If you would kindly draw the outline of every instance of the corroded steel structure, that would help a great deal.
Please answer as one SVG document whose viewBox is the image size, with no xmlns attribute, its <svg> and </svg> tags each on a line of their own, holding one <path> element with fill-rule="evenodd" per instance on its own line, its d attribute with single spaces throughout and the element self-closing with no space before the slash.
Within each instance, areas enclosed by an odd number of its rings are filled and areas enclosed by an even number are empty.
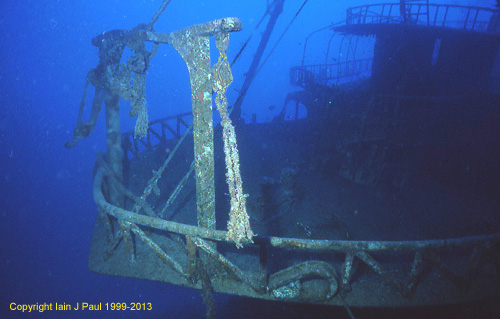
<svg viewBox="0 0 500 319">
<path fill-rule="evenodd" d="M 90 270 L 101 273 L 161 281 L 201 289 L 265 299 L 343 306 L 406 306 L 447 304 L 497 296 L 500 282 L 500 233 L 446 239 L 401 241 L 313 239 L 309 227 L 301 222 L 296 223 L 308 235 L 304 238 L 253 234 L 249 227 L 252 212 L 246 213 L 245 200 L 239 168 L 238 151 L 234 129 L 228 116 L 225 92 L 232 80 L 226 54 L 230 33 L 242 30 L 241 20 L 234 18 L 221 19 L 169 33 L 161 33 L 151 30 L 158 13 L 148 26 L 140 27 L 134 35 L 135 40 L 172 45 L 182 57 L 189 71 L 191 87 L 192 113 L 173 116 L 150 122 L 142 138 L 135 139 L 130 131 L 119 138 L 120 123 L 118 105 L 119 94 L 105 84 L 102 89 L 111 93 L 106 110 L 108 149 L 106 155 L 99 155 L 94 176 L 93 195 L 100 213 L 94 232 L 89 260 Z M 216 102 L 221 114 L 228 183 L 233 224 L 229 223 L 229 231 L 217 227 L 215 193 L 214 134 L 212 94 L 217 93 Z M 305 88 L 312 82 L 331 79 L 340 74 L 355 76 L 373 66 L 371 60 L 356 60 L 333 66 L 303 66 L 292 69 L 292 81 Z M 178 222 L 165 216 L 194 172 L 196 180 L 196 208 Z M 153 197 L 164 196 L 160 181 L 177 153 L 187 157 L 173 171 L 185 170 L 168 181 L 171 191 L 156 208 L 148 201 Z M 368 6 L 349 10 L 346 28 L 354 24 L 369 25 L 368 16 L 374 12 Z M 171 150 L 163 163 L 149 162 L 158 145 L 168 145 Z M 392 6 L 382 5 L 382 13 L 370 23 L 394 23 Z M 221 57 L 212 68 L 210 61 L 210 37 L 214 38 Z M 436 24 L 438 13 L 432 16 L 428 6 L 425 16 L 426 25 Z M 140 170 L 145 166 L 149 169 L 156 166 L 152 176 L 146 183 Z M 472 21 L 466 20 L 464 27 L 473 32 L 480 23 L 476 18 Z M 76 140 L 88 133 L 75 130 Z M 192 134 L 192 155 L 186 143 Z M 418 10 L 417 21 L 421 21 L 422 13 Z M 273 129 L 268 122 L 263 129 Z M 470 11 L 477 17 L 481 11 Z"/>
</svg>

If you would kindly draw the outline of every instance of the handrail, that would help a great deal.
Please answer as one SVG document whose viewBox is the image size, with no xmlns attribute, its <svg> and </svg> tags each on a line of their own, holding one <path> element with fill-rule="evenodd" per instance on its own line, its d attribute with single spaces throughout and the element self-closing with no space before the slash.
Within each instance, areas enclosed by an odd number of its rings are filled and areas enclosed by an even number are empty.
<svg viewBox="0 0 500 319">
<path fill-rule="evenodd" d="M 365 72 L 369 72 L 371 69 L 373 59 L 369 58 L 370 59 L 360 59 L 331 64 L 320 64 L 292 67 L 290 73 L 290 80 L 291 84 L 303 87 L 312 82 L 317 83 L 321 81 L 325 83 L 332 80 L 339 80 L 343 78 L 358 76 Z"/>
<path fill-rule="evenodd" d="M 155 144 L 152 143 L 151 134 L 161 143 L 165 143 L 172 137 L 175 139 L 179 139 L 185 130 L 190 128 L 191 119 L 188 119 L 192 117 L 192 112 L 187 112 L 165 117 L 149 122 L 148 129 L 145 137 L 134 138 L 134 133 L 133 129 L 122 134 L 122 145 L 124 158 L 124 162 L 130 160 L 129 155 L 137 156 L 141 150 L 141 145 L 148 149 L 152 148 Z"/>
<path fill-rule="evenodd" d="M 339 251 L 349 252 L 358 251 L 372 252 L 379 251 L 396 251 L 415 250 L 438 249 L 466 246 L 496 242 L 500 242 L 500 233 L 484 235 L 442 239 L 395 241 L 367 241 L 345 240 L 313 239 L 288 238 L 284 237 L 264 236 L 255 235 L 254 240 L 255 244 L 268 244 L 273 247 L 288 248 L 302 250 Z M 211 229 L 162 219 L 139 214 L 124 209 L 111 204 L 106 200 L 102 191 L 102 183 L 104 178 L 107 174 L 103 168 L 99 166 L 94 177 L 93 188 L 93 192 L 94 200 L 99 208 L 108 214 L 125 221 L 159 230 L 216 241 L 225 242 L 229 241 L 227 237 L 227 231 Z"/>
<path fill-rule="evenodd" d="M 347 13 L 346 25 L 369 24 L 396 23 L 403 23 L 447 27 L 479 32 L 500 33 L 499 14 L 498 10 L 483 7 L 445 4 L 407 3 L 405 9 L 407 21 L 401 11 L 401 3 L 382 3 L 378 4 L 372 4 L 348 8 Z"/>
</svg>

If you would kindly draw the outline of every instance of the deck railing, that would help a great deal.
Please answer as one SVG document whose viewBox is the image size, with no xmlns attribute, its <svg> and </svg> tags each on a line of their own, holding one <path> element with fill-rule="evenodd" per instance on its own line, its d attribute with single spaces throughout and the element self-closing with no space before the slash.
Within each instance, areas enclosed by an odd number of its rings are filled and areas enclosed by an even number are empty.
<svg viewBox="0 0 500 319">
<path fill-rule="evenodd" d="M 371 70 L 373 59 L 359 59 L 331 64 L 323 64 L 299 66 L 291 68 L 290 77 L 291 84 L 304 87 L 312 82 L 325 85 L 333 81 L 339 81 L 346 78 L 359 76 L 364 73 L 368 74 Z"/>
<path fill-rule="evenodd" d="M 400 3 L 384 3 L 354 7 L 347 9 L 346 25 L 367 24 L 399 23 L 417 24 L 431 26 L 446 27 L 469 30 L 480 32 L 496 33 L 500 33 L 499 11 L 493 9 L 481 7 L 443 4 L 412 3 L 408 3 L 402 7 Z"/>
<path fill-rule="evenodd" d="M 146 136 L 143 138 L 134 138 L 134 131 L 132 130 L 122 134 L 122 144 L 124 161 L 127 162 L 133 157 L 138 155 L 143 149 L 150 149 L 154 146 L 160 143 L 165 143 L 172 138 L 178 140 L 187 128 L 189 130 L 192 119 L 192 113 L 188 112 L 166 117 L 150 122 L 149 125 Z"/>
</svg>

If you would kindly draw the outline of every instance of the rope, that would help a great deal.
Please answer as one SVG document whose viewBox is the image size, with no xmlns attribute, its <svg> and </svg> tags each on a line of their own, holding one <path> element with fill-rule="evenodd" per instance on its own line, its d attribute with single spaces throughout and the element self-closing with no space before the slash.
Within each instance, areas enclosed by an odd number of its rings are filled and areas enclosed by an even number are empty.
<svg viewBox="0 0 500 319">
<path fill-rule="evenodd" d="M 294 16 L 289 23 L 283 32 L 280 36 L 275 44 L 262 63 L 257 70 L 254 77 L 256 76 L 265 64 L 276 48 L 295 20 L 303 8 L 309 0 L 305 0 Z"/>
<path fill-rule="evenodd" d="M 305 0 L 304 2 L 296 13 L 295 15 L 287 26 L 283 33 L 280 36 L 278 40 L 260 66 L 259 66 L 247 87 L 242 90 L 238 96 L 234 104 L 233 105 L 233 110 L 235 105 L 239 105 L 240 101 L 242 100 L 251 84 L 259 72 L 265 64 L 277 46 L 288 30 L 293 23 L 296 18 L 303 8 L 308 1 L 309 0 Z M 234 60 L 233 63 L 235 62 Z"/>
<path fill-rule="evenodd" d="M 266 16 L 267 15 L 270 13 L 269 8 L 268 8 L 259 21 L 248 38 L 238 52 L 230 65 L 231 69 L 241 54 L 244 50 L 254 34 L 261 24 Z"/>
<path fill-rule="evenodd" d="M 162 13 L 171 1 L 172 0 L 164 0 L 162 4 L 156 13 L 153 17 L 148 25 L 148 29 L 150 30 L 154 27 L 153 26 L 159 18 Z"/>
<path fill-rule="evenodd" d="M 221 118 L 221 125 L 223 129 L 223 135 L 226 171 L 226 179 L 230 196 L 230 211 L 228 225 L 228 233 L 227 237 L 235 242 L 237 248 L 242 247 L 241 240 L 252 242 L 253 233 L 250 228 L 249 217 L 246 208 L 246 199 L 247 195 L 243 193 L 238 150 L 235 130 L 231 120 L 227 112 L 227 100 L 225 95 L 227 87 L 230 85 L 233 79 L 230 66 L 227 60 L 226 51 L 228 47 L 229 37 L 229 33 L 218 33 L 215 35 L 216 45 L 220 53 L 219 60 L 212 69 L 212 87 L 216 94 L 215 103 L 220 114 Z"/>
</svg>

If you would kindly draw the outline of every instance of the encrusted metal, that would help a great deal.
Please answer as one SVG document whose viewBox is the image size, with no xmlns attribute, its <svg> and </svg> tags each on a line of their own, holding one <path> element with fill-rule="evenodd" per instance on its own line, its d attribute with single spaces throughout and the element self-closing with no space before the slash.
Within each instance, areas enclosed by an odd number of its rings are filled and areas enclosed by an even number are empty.
<svg viewBox="0 0 500 319">
<path fill-rule="evenodd" d="M 239 173 L 239 161 L 235 134 L 228 116 L 224 93 L 232 79 L 226 55 L 229 33 L 241 30 L 241 21 L 235 18 L 220 19 L 169 33 L 156 33 L 151 28 L 169 1 L 165 1 L 148 26 L 135 29 L 133 39 L 142 43 L 136 49 L 144 56 L 154 53 L 142 50 L 144 41 L 171 44 L 183 58 L 190 74 L 194 147 L 193 164 L 186 163 L 188 169 L 159 208 L 147 202 L 148 196 L 161 196 L 159 181 L 191 130 L 187 113 L 151 122 L 146 130 L 139 124 L 140 138 L 132 140 L 132 132 L 120 137 L 118 97 L 125 92 L 139 92 L 134 113 L 140 116 L 145 110 L 145 100 L 140 100 L 144 79 L 136 71 L 138 87 L 130 88 L 130 72 L 118 79 L 127 85 L 124 90 L 111 89 L 111 84 L 97 86 L 90 120 L 83 123 L 81 107 L 74 140 L 66 146 L 73 147 L 77 140 L 91 133 L 102 103 L 106 100 L 108 133 L 108 153 L 98 156 L 93 185 L 93 195 L 100 213 L 93 240 L 89 262 L 92 271 L 168 282 L 204 290 L 205 301 L 213 308 L 210 292 L 214 291 L 266 299 L 348 306 L 409 306 L 467 301 L 497 294 L 496 288 L 500 282 L 500 233 L 448 239 L 397 241 L 315 239 L 311 228 L 304 222 L 295 223 L 305 232 L 307 239 L 254 235 L 250 229 Z M 216 103 L 222 116 L 226 154 L 229 159 L 226 163 L 233 215 L 238 227 L 229 226 L 229 231 L 217 230 L 215 218 L 214 157 L 212 93 L 217 93 Z M 131 161 L 141 156 L 141 150 L 153 151 L 156 146 L 153 137 L 160 143 L 177 141 L 162 165 L 155 169 L 143 192 L 136 195 L 124 186 L 122 162 L 127 168 Z M 197 226 L 165 219 L 165 214 L 186 184 L 194 169 L 196 178 Z M 309 66 L 294 70 L 298 85 L 309 77 L 315 79 L 326 70 L 326 77 L 334 75 L 334 68 Z M 221 58 L 212 69 L 210 62 L 210 41 L 215 36 Z M 371 62 L 367 60 L 348 63 L 362 72 L 371 66 Z M 368 17 L 361 9 L 359 17 L 350 16 L 351 22 L 366 23 L 358 19 Z M 116 36 L 123 39 L 124 34 L 120 32 Z M 345 238 L 351 238 L 347 229 Z M 90 73 L 89 81 L 95 80 Z M 123 147 L 123 162 L 120 154 Z M 170 131 L 172 139 L 166 137 Z M 122 49 L 122 42 L 116 49 Z"/>
</svg>

